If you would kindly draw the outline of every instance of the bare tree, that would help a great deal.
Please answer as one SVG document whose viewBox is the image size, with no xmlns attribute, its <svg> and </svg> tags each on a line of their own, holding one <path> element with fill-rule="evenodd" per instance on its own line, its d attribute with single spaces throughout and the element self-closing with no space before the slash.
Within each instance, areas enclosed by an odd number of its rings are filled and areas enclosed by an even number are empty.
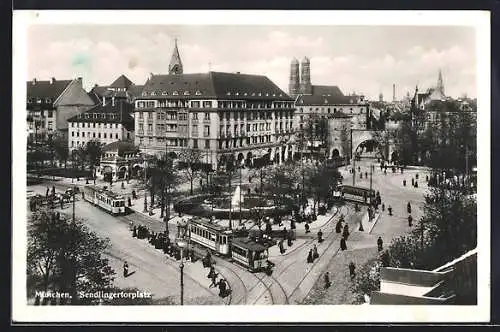
<svg viewBox="0 0 500 332">
<path fill-rule="evenodd" d="M 201 164 L 202 156 L 199 150 L 195 149 L 188 149 L 182 151 L 179 155 L 179 168 L 184 174 L 186 178 L 190 183 L 190 195 L 193 195 L 193 184 L 194 180 L 199 172 L 201 168 Z"/>
</svg>

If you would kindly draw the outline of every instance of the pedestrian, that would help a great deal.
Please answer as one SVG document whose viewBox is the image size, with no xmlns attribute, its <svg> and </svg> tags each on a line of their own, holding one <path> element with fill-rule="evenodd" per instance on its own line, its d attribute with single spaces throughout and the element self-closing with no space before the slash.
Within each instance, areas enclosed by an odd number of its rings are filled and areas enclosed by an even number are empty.
<svg viewBox="0 0 500 332">
<path fill-rule="evenodd" d="M 349 271 L 351 279 L 354 279 L 356 275 L 355 270 L 355 266 L 353 262 L 351 261 L 349 264 Z"/>
<path fill-rule="evenodd" d="M 340 248 L 342 251 L 347 250 L 346 240 L 343 236 L 340 241 Z"/>
<path fill-rule="evenodd" d="M 378 250 L 379 252 L 382 251 L 383 245 L 383 241 L 381 237 L 379 235 L 377 242 Z"/>
<path fill-rule="evenodd" d="M 317 235 L 318 237 L 318 243 L 322 243 L 323 242 L 323 238 L 322 237 L 323 233 L 322 233 L 321 229 L 320 229 Z"/>
<path fill-rule="evenodd" d="M 415 176 L 415 179 L 418 180 L 419 176 L 418 172 Z"/>
<path fill-rule="evenodd" d="M 381 206 L 382 207 L 382 211 L 385 211 L 385 205 L 383 202 Z"/>
<path fill-rule="evenodd" d="M 319 257 L 318 250 L 317 252 L 317 247 L 314 243 L 313 250 L 313 260 L 314 260 Z"/>
<path fill-rule="evenodd" d="M 368 176 L 368 174 L 365 170 L 365 178 L 368 178 L 367 174 Z"/>
<path fill-rule="evenodd" d="M 308 223 L 306 221 L 305 226 L 305 233 L 310 233 L 310 227 Z"/>
<path fill-rule="evenodd" d="M 307 263 L 312 263 L 313 261 L 313 251 L 311 248 L 310 250 L 307 257 Z"/>
<path fill-rule="evenodd" d="M 411 215 L 411 213 L 408 217 L 408 223 L 409 227 L 412 227 L 412 223 L 413 219 Z"/>
<path fill-rule="evenodd" d="M 418 181 L 415 181 L 415 186 L 414 184 L 415 188 L 418 188 Z"/>
<path fill-rule="evenodd" d="M 279 248 L 280 252 L 280 254 L 283 254 L 285 252 L 283 244 L 283 240 L 281 238 L 280 241 L 278 243 Z"/>
<path fill-rule="evenodd" d="M 226 285 L 225 280 L 221 278 L 219 282 L 218 281 L 219 291 L 219 296 L 221 297 L 225 297 L 226 291 Z"/>
<path fill-rule="evenodd" d="M 388 208 L 389 216 L 392 216 L 392 208 L 390 205 Z"/>
<path fill-rule="evenodd" d="M 412 181 L 412 186 L 414 186 L 415 182 L 414 178 L 412 176 L 411 183 Z"/>
<path fill-rule="evenodd" d="M 46 189 L 46 197 L 50 196 L 49 195 L 50 190 L 48 186 Z"/>
<path fill-rule="evenodd" d="M 324 276 L 325 285 L 325 289 L 329 288 L 331 285 L 329 274 L 329 272 L 327 271 Z"/>
<path fill-rule="evenodd" d="M 210 283 L 209 288 L 216 287 L 217 285 L 216 278 L 217 280 L 218 273 L 216 273 L 214 272 L 211 276 L 211 285 Z"/>
<path fill-rule="evenodd" d="M 360 173 L 360 179 L 364 178 L 363 177 L 363 173 Z"/>
<path fill-rule="evenodd" d="M 426 182 L 429 182 L 429 177 L 430 176 L 426 175 Z"/>
<path fill-rule="evenodd" d="M 64 201 L 62 196 L 61 195 L 60 202 L 61 209 L 64 209 Z"/>
<path fill-rule="evenodd" d="M 137 199 L 137 195 L 135 190 L 132 190 L 132 195 L 133 199 Z"/>
<path fill-rule="evenodd" d="M 131 199 L 132 198 L 128 197 L 128 206 L 131 207 L 132 206 Z"/>
<path fill-rule="evenodd" d="M 408 202 L 407 207 L 407 211 L 410 215 L 412 210 L 410 202 Z"/>
<path fill-rule="evenodd" d="M 133 237 L 137 237 L 137 228 L 134 224 L 132 235 Z"/>
<path fill-rule="evenodd" d="M 406 180 L 404 178 L 403 182 L 403 186 L 406 186 Z"/>
<path fill-rule="evenodd" d="M 348 238 L 350 234 L 349 232 L 349 228 L 347 224 L 345 224 L 343 229 L 343 233 L 342 235 L 347 241 L 347 237 Z"/>
<path fill-rule="evenodd" d="M 128 264 L 125 260 L 123 266 L 123 274 L 125 278 L 128 276 Z"/>
<path fill-rule="evenodd" d="M 384 175 L 387 175 L 387 169 L 385 167 L 384 171 Z"/>
<path fill-rule="evenodd" d="M 52 195 L 55 195 L 56 191 L 55 193 L 55 186 L 52 186 Z"/>
<path fill-rule="evenodd" d="M 211 264 L 209 272 L 207 276 L 207 278 L 210 278 L 208 279 L 212 278 L 215 273 L 215 269 L 213 264 L 212 266 Z"/>
<path fill-rule="evenodd" d="M 288 234 L 286 227 L 282 230 L 282 234 L 283 240 L 287 240 Z"/>
<path fill-rule="evenodd" d="M 361 170 L 359 166 L 358 167 L 358 172 L 361 172 Z"/>
</svg>

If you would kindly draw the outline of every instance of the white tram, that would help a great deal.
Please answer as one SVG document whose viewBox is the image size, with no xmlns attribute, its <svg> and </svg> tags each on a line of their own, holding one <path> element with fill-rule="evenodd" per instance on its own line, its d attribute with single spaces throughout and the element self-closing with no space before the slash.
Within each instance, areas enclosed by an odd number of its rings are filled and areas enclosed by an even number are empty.
<svg viewBox="0 0 500 332">
<path fill-rule="evenodd" d="M 100 207 L 110 213 L 114 215 L 125 214 L 125 200 L 124 196 L 116 194 L 111 191 L 106 189 L 106 187 L 102 188 L 95 186 L 85 186 L 84 191 L 85 199 L 95 205 Z"/>
<path fill-rule="evenodd" d="M 223 256 L 230 256 L 230 247 L 232 231 L 226 228 L 206 220 L 199 218 L 192 218 L 189 224 L 190 236 L 191 240 L 201 245 L 210 249 Z"/>
<path fill-rule="evenodd" d="M 264 269 L 268 268 L 268 248 L 264 245 L 247 238 L 232 238 L 231 251 L 232 259 L 245 267 L 252 272 L 264 270 Z"/>
</svg>

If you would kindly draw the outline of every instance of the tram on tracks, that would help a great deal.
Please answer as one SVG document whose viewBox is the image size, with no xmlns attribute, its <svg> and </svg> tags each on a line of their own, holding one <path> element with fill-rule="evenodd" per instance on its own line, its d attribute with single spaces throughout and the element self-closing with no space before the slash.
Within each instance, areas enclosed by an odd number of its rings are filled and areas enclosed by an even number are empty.
<svg viewBox="0 0 500 332">
<path fill-rule="evenodd" d="M 375 198 L 375 190 L 363 187 L 352 186 L 348 185 L 342 185 L 334 194 L 336 198 L 341 200 L 370 205 Z"/>
<path fill-rule="evenodd" d="M 239 237 L 235 237 L 233 231 L 220 225 L 216 224 L 209 220 L 200 218 L 192 218 L 188 223 L 190 240 L 198 244 L 223 257 L 230 259 L 246 268 L 252 272 L 260 271 L 272 265 L 268 260 L 268 245 L 257 241 L 253 238 Z"/>
<path fill-rule="evenodd" d="M 200 218 L 192 218 L 189 224 L 190 240 L 208 248 L 222 256 L 230 256 L 230 244 L 232 231 L 224 227 Z"/>
<path fill-rule="evenodd" d="M 113 215 L 120 215 L 125 214 L 126 210 L 125 205 L 125 200 L 124 196 L 115 193 L 109 190 L 105 186 L 104 188 L 100 188 L 96 186 L 85 186 L 84 189 L 84 196 L 87 201 L 101 208 L 107 212 Z"/>
</svg>

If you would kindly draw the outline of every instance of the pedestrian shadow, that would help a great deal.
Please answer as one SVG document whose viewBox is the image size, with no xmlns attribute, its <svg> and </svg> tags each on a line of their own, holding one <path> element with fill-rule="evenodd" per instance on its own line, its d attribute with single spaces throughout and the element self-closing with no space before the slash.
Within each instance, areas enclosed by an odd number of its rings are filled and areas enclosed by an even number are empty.
<svg viewBox="0 0 500 332">
<path fill-rule="evenodd" d="M 125 278 L 129 277 L 134 274 L 136 273 L 136 271 L 132 271 L 126 274 L 128 275 L 125 275 Z"/>
</svg>

